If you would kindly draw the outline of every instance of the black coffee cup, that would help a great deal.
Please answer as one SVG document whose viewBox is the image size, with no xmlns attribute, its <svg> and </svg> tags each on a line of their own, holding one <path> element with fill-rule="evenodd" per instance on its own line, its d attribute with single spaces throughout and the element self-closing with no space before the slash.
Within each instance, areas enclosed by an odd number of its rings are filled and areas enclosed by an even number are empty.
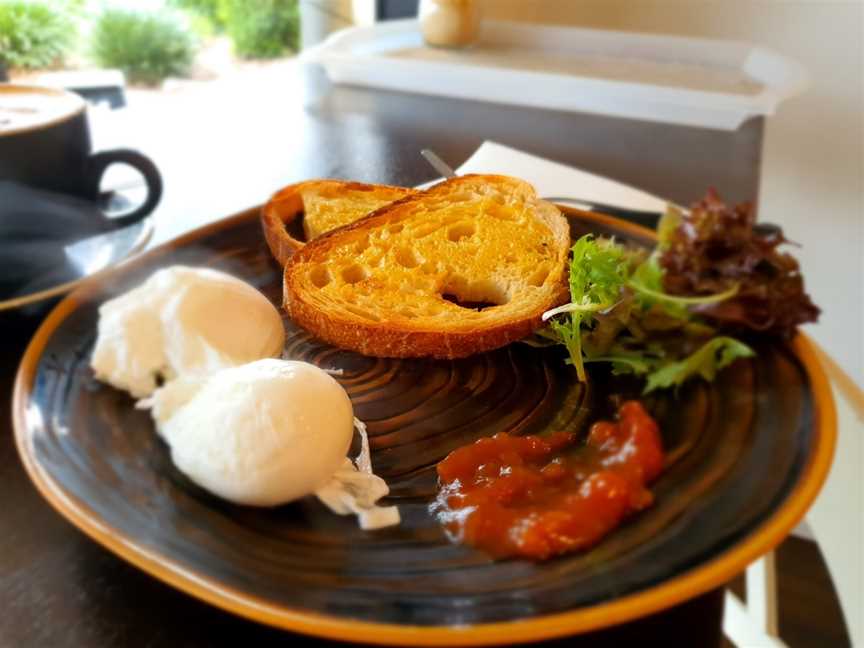
<svg viewBox="0 0 864 648">
<path fill-rule="evenodd" d="M 121 216 L 109 217 L 99 210 L 103 217 L 96 229 L 115 228 L 139 221 L 155 209 L 162 195 L 162 180 L 157 168 L 149 158 L 134 150 L 119 149 L 93 153 L 85 101 L 77 95 L 60 90 L 0 83 L 0 180 L 10 180 L 38 189 L 75 196 L 100 205 L 102 201 L 100 186 L 103 175 L 109 166 L 116 163 L 126 164 L 141 172 L 148 191 L 143 202 Z"/>
</svg>

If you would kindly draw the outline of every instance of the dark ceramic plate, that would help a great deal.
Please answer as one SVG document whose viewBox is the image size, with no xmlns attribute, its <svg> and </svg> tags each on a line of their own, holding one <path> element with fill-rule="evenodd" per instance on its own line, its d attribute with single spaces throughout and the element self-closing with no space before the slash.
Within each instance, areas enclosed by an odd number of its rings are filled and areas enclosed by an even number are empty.
<svg viewBox="0 0 864 648">
<path fill-rule="evenodd" d="M 803 515 L 828 472 L 834 443 L 833 405 L 807 339 L 759 345 L 757 359 L 736 363 L 712 385 L 698 384 L 647 401 L 661 425 L 669 459 L 666 471 L 656 484 L 656 505 L 634 518 L 591 551 L 537 564 L 521 561 L 493 562 L 482 553 L 450 544 L 426 509 L 436 485 L 434 465 L 455 447 L 501 430 L 535 433 L 550 429 L 580 429 L 609 408 L 609 390 L 631 390 L 633 385 L 613 385 L 600 373 L 589 391 L 576 384 L 557 349 L 539 350 L 520 344 L 461 361 L 400 361 L 369 358 L 321 345 L 288 322 L 288 356 L 340 369 L 358 416 L 369 424 L 375 470 L 387 480 L 404 519 L 400 527 L 363 533 L 352 519 L 332 515 L 312 498 L 271 510 L 238 507 L 211 497 L 191 484 L 173 467 L 147 413 L 133 409 L 130 397 L 96 382 L 87 366 L 96 334 L 98 304 L 141 281 L 158 267 L 180 263 L 222 268 L 250 282 L 278 303 L 281 290 L 280 273 L 268 256 L 254 210 L 196 231 L 72 293 L 48 318 L 27 350 L 17 381 L 13 414 L 19 451 L 34 483 L 60 512 L 96 540 L 143 569 L 185 591 L 238 614 L 284 628 L 347 640 L 398 644 L 515 642 L 597 629 L 656 611 L 725 583 L 751 561 L 777 544 Z M 650 232 L 606 217 L 570 212 L 574 236 L 590 230 L 650 245 Z"/>
</svg>

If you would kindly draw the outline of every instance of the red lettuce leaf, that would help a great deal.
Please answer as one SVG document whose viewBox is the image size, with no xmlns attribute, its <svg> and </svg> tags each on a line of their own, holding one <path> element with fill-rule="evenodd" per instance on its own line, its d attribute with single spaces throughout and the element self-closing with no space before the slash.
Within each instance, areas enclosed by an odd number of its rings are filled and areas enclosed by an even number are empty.
<svg viewBox="0 0 864 648">
<path fill-rule="evenodd" d="M 663 270 L 663 289 L 670 294 L 694 296 L 716 294 L 737 285 L 739 291 L 732 297 L 720 302 L 698 306 L 692 309 L 719 328 L 734 331 L 750 330 L 790 336 L 798 325 L 817 320 L 820 312 L 805 291 L 797 259 L 777 248 L 787 242 L 779 227 L 757 225 L 752 205 L 727 206 L 712 189 L 704 199 L 692 205 L 689 213 L 683 214 L 677 227 L 668 234 L 660 259 Z"/>
</svg>

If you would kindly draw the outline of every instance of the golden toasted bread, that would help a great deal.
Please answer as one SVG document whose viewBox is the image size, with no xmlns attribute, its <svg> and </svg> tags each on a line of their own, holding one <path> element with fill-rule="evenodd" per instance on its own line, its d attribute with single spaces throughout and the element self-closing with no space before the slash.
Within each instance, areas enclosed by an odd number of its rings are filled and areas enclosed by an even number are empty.
<svg viewBox="0 0 864 648">
<path fill-rule="evenodd" d="M 284 270 L 284 306 L 294 321 L 330 344 L 372 356 L 458 358 L 497 348 L 526 336 L 541 325 L 541 313 L 561 302 L 566 295 L 565 274 L 570 241 L 568 222 L 554 205 L 540 200 L 529 183 L 505 176 L 469 175 L 447 181 L 382 208 L 359 220 L 314 239 L 291 257 Z"/>
<path fill-rule="evenodd" d="M 312 180 L 288 186 L 275 193 L 262 209 L 261 218 L 265 238 L 273 256 L 283 267 L 292 253 L 303 247 L 304 241 L 309 241 L 328 231 L 354 221 L 387 204 L 415 193 L 412 189 L 383 185 L 374 185 L 334 180 Z"/>
</svg>

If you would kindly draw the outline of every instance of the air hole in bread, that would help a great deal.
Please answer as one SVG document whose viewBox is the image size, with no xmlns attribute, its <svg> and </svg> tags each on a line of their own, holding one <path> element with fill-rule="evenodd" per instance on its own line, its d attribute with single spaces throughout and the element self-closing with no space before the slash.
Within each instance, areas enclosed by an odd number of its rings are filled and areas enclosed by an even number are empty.
<svg viewBox="0 0 864 648">
<path fill-rule="evenodd" d="M 309 272 L 309 279 L 314 286 L 318 288 L 323 288 L 331 282 L 332 278 L 328 268 L 322 265 L 315 265 Z"/>
<path fill-rule="evenodd" d="M 459 275 L 451 275 L 445 283 L 441 292 L 442 299 L 463 308 L 475 310 L 481 310 L 505 304 L 510 300 L 506 289 L 492 280 L 485 279 L 470 281 Z"/>
<path fill-rule="evenodd" d="M 365 237 L 360 238 L 355 245 L 355 253 L 359 254 L 363 253 L 369 246 L 370 244 L 368 236 L 363 236 Z"/>
<path fill-rule="evenodd" d="M 441 295 L 442 299 L 462 308 L 470 310 L 481 311 L 485 309 L 494 307 L 500 305 L 493 302 L 479 301 L 469 301 L 461 300 L 458 296 L 447 293 Z"/>
<path fill-rule="evenodd" d="M 397 223 L 388 227 L 388 230 L 390 234 L 397 234 L 401 232 L 404 228 L 404 225 L 401 223 Z"/>
<path fill-rule="evenodd" d="M 545 265 L 541 265 L 532 272 L 527 279 L 527 283 L 532 286 L 539 287 L 543 285 L 547 278 L 550 272 L 549 267 Z"/>
<path fill-rule="evenodd" d="M 400 265 L 406 268 L 414 268 L 420 265 L 421 261 L 413 249 L 404 247 L 399 247 L 395 249 L 394 254 L 396 262 Z"/>
<path fill-rule="evenodd" d="M 295 240 L 302 242 L 308 242 L 309 238 L 307 235 L 305 228 L 305 212 L 300 212 L 291 220 L 285 223 L 284 228 L 286 233 Z"/>
<path fill-rule="evenodd" d="M 474 223 L 466 222 L 462 222 L 454 225 L 448 229 L 447 236 L 450 241 L 457 242 L 464 238 L 470 237 L 476 233 L 476 227 Z"/>
<path fill-rule="evenodd" d="M 368 274 L 366 269 L 362 266 L 355 264 L 353 264 L 342 269 L 341 276 L 344 282 L 348 284 L 355 284 L 367 278 Z"/>
<path fill-rule="evenodd" d="M 517 221 L 518 216 L 513 209 L 507 206 L 499 204 L 497 202 L 493 202 L 485 207 L 485 213 L 493 218 L 503 221 Z"/>
</svg>

